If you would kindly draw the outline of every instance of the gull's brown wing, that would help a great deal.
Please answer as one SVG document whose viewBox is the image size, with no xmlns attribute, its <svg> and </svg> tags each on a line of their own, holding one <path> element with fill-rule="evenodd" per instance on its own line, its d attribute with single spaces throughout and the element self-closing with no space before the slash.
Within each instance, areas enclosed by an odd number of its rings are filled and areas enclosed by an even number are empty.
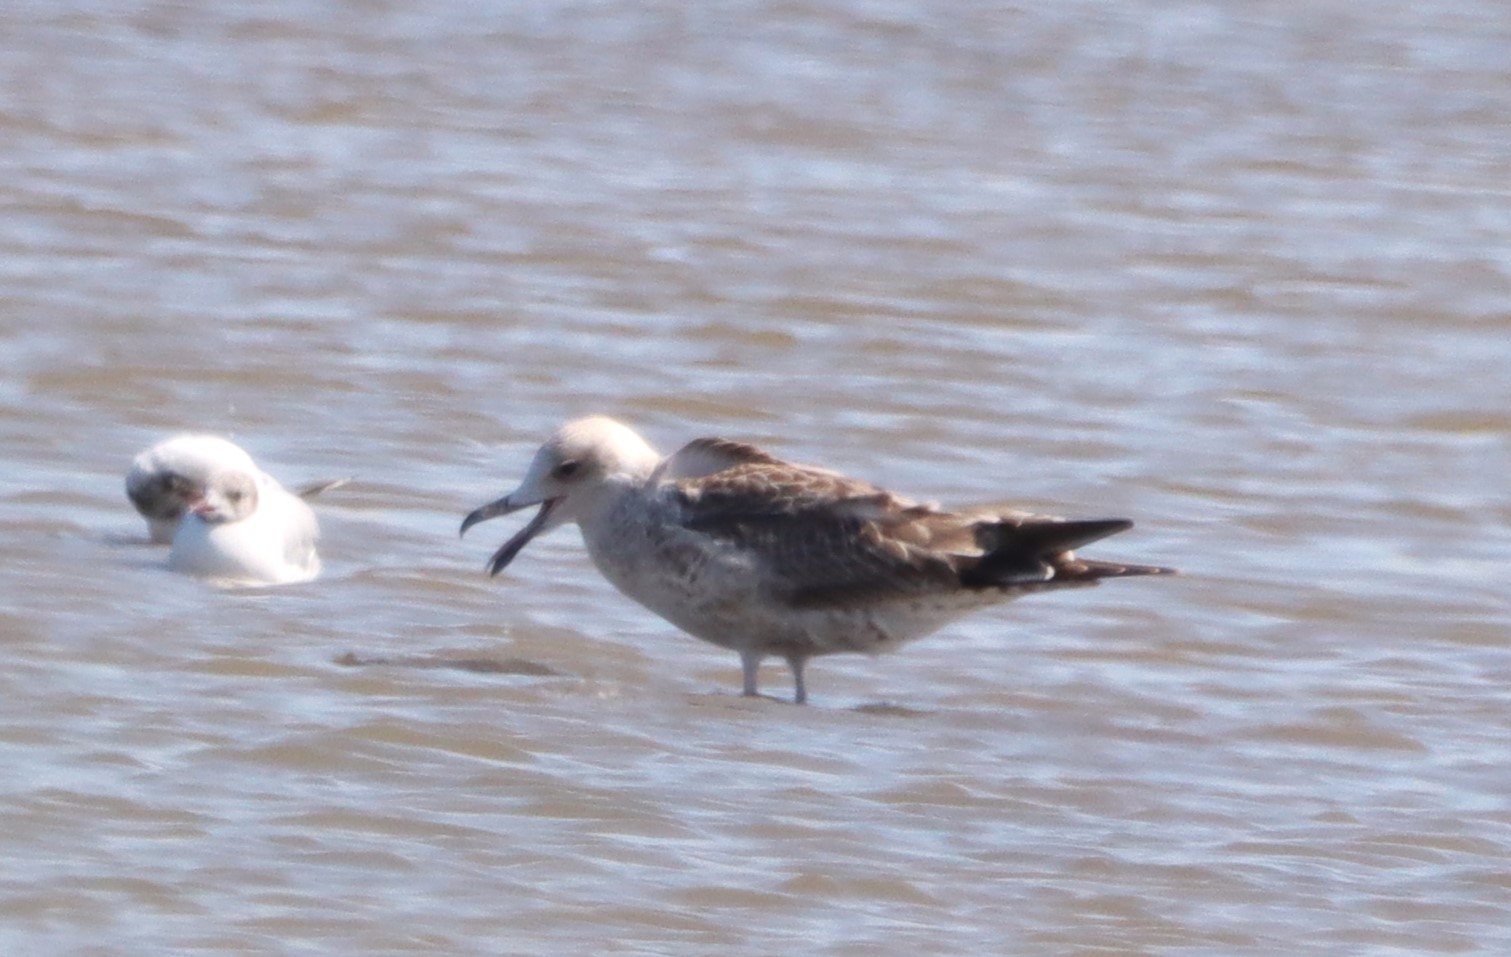
<svg viewBox="0 0 1511 957">
<path fill-rule="evenodd" d="M 820 608 L 899 600 L 965 589 L 1039 589 L 1091 583 L 1104 576 L 1160 573 L 1167 570 L 1078 560 L 1070 550 L 1132 526 L 1125 520 L 1066 521 L 997 509 L 957 513 L 908 501 L 874 485 L 829 471 L 786 462 L 752 446 L 707 438 L 691 444 L 668 461 L 671 482 L 685 529 L 720 540 L 745 554 L 780 597 L 797 606 Z"/>
</svg>

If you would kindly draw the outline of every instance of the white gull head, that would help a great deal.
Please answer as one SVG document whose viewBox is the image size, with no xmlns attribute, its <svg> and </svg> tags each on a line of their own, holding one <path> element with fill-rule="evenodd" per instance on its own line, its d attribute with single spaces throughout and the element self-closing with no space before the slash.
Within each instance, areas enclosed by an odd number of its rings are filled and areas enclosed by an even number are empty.
<svg viewBox="0 0 1511 957">
<path fill-rule="evenodd" d="M 214 473 L 227 469 L 254 472 L 257 466 L 246 452 L 225 438 L 207 434 L 183 434 L 164 440 L 134 457 L 125 479 L 126 493 L 135 508 L 147 520 L 152 542 L 159 544 L 170 543 L 189 504 L 203 497 L 208 481 Z"/>
<path fill-rule="evenodd" d="M 258 482 L 256 476 L 251 472 L 239 469 L 225 469 L 213 473 L 206 482 L 201 496 L 191 502 L 189 508 L 191 514 L 212 525 L 242 521 L 257 511 L 259 502 Z"/>
<path fill-rule="evenodd" d="M 535 517 L 492 556 L 488 565 L 490 574 L 497 575 L 536 536 L 567 523 L 580 523 L 593 517 L 616 492 L 645 485 L 661 462 L 661 456 L 633 430 L 612 418 L 596 415 L 573 420 L 560 427 L 537 452 L 518 489 L 469 513 L 461 524 L 461 535 L 478 522 L 534 506 L 541 506 Z"/>
</svg>

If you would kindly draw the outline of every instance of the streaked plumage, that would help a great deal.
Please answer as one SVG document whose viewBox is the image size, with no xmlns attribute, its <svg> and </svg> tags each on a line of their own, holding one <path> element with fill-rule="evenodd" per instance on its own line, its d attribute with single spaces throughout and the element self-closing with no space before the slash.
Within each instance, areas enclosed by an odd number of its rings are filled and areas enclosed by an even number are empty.
<svg viewBox="0 0 1511 957">
<path fill-rule="evenodd" d="M 789 463 L 750 445 L 714 438 L 696 440 L 663 461 L 635 432 L 612 419 L 598 416 L 568 422 L 539 450 L 518 490 L 467 515 L 461 531 L 482 520 L 537 504 L 542 507 L 533 520 L 494 554 L 489 567 L 497 575 L 535 535 L 571 521 L 579 525 L 592 562 L 617 589 L 697 637 L 741 654 L 745 694 L 756 694 L 758 664 L 769 655 L 782 656 L 793 670 L 797 702 L 806 700 L 803 669 L 808 658 L 842 652 L 881 653 L 934 631 L 971 611 L 1036 591 L 1095 584 L 1102 578 L 1170 573 L 1172 569 L 1078 559 L 1071 550 L 1132 526 L 1127 520 L 1067 521 L 995 507 L 949 511 L 909 500 L 831 471 Z"/>
</svg>

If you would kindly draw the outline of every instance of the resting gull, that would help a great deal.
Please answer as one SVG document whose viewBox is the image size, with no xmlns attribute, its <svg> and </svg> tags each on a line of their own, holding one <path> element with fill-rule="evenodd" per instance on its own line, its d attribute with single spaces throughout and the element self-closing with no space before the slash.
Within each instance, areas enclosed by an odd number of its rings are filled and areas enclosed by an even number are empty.
<svg viewBox="0 0 1511 957">
<path fill-rule="evenodd" d="M 227 439 L 211 434 L 185 433 L 163 440 L 138 454 L 133 460 L 125 478 L 126 495 L 147 522 L 152 544 L 168 544 L 172 542 L 181 520 L 192 502 L 203 498 L 209 478 L 218 471 L 238 471 L 255 476 L 264 475 L 248 453 Z M 305 500 L 347 483 L 349 478 L 316 481 L 300 488 L 294 493 Z"/>
<path fill-rule="evenodd" d="M 205 484 L 211 474 L 222 469 L 238 469 L 255 473 L 256 467 L 250 455 L 233 443 L 219 436 L 204 434 L 183 434 L 164 440 L 138 454 L 132 462 L 125 479 L 127 496 L 148 524 L 152 543 L 166 544 L 171 542 L 190 501 L 202 496 Z"/>
<path fill-rule="evenodd" d="M 518 489 L 466 515 L 460 532 L 488 519 L 538 505 L 538 513 L 493 555 L 487 568 L 496 576 L 532 538 L 566 523 L 578 524 L 591 561 L 618 590 L 694 636 L 740 654 L 744 695 L 757 695 L 758 667 L 767 656 L 783 657 L 793 673 L 796 703 L 805 703 L 804 666 L 811 657 L 843 652 L 882 653 L 933 632 L 969 612 L 1037 591 L 1092 585 L 1104 578 L 1174 573 L 1169 568 L 1080 559 L 1071 550 L 1132 527 L 1123 518 L 1069 521 L 991 506 L 953 511 L 914 502 L 833 471 L 789 463 L 750 445 L 717 438 L 696 439 L 665 460 L 629 427 L 605 416 L 590 416 L 563 425 L 537 452 Z"/>
<path fill-rule="evenodd" d="M 262 471 L 231 468 L 210 473 L 199 496 L 192 500 L 173 538 L 168 563 L 171 569 L 229 584 L 260 585 L 309 581 L 319 573 L 320 563 L 316 550 L 319 528 L 313 511 L 302 498 L 283 489 L 278 482 Z"/>
</svg>

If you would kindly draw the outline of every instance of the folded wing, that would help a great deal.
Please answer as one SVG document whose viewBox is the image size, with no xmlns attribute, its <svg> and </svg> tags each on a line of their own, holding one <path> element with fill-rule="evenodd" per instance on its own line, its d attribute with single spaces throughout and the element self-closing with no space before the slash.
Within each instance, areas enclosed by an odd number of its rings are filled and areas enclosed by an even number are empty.
<svg viewBox="0 0 1511 957">
<path fill-rule="evenodd" d="M 784 462 L 754 447 L 716 439 L 696 440 L 667 461 L 662 474 L 682 512 L 682 527 L 732 545 L 759 566 L 780 598 L 797 607 L 847 607 L 970 589 L 1034 590 L 1092 584 L 1104 577 L 1167 573 L 1165 568 L 1079 560 L 1072 550 L 1132 526 L 1123 519 L 1067 521 L 1003 509 L 982 509 L 954 512 L 900 498 L 874 485 L 828 471 Z"/>
</svg>

